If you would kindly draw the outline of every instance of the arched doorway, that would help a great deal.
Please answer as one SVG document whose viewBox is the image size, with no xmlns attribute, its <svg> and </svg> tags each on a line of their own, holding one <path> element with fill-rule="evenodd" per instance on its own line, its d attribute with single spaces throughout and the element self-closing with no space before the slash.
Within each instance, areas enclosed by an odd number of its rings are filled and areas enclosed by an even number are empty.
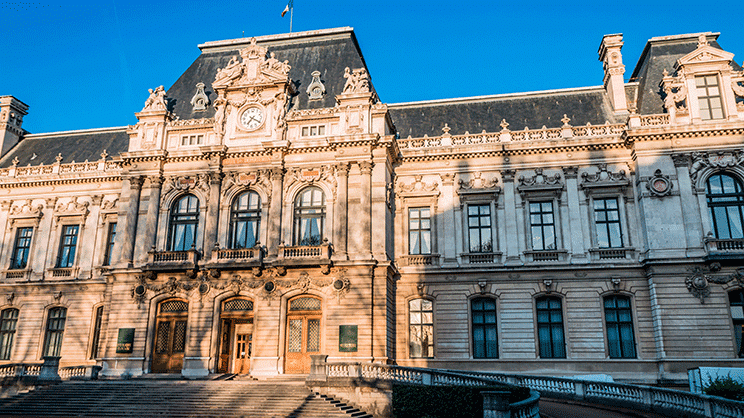
<svg viewBox="0 0 744 418">
<path fill-rule="evenodd" d="M 159 303 L 157 312 L 156 323 L 156 328 L 152 366 L 153 373 L 180 373 L 182 369 L 186 342 L 186 331 L 188 312 L 188 302 L 178 299 L 169 299 Z"/>
<path fill-rule="evenodd" d="M 292 299 L 288 303 L 286 334 L 285 373 L 310 373 L 310 355 L 320 353 L 321 332 L 322 304 L 320 299 L 307 295 L 303 295 Z"/>
<path fill-rule="evenodd" d="M 253 301 L 238 297 L 223 301 L 220 318 L 220 339 L 218 373 L 227 373 L 248 374 L 250 370 L 250 359 L 252 350 L 253 334 Z"/>
</svg>

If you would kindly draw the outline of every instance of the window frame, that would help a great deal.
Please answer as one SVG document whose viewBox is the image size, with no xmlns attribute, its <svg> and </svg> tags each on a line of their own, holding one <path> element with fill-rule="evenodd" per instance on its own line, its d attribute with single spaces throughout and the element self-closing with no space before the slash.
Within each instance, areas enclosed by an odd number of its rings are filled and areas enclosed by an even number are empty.
<svg viewBox="0 0 744 418">
<path fill-rule="evenodd" d="M 195 194 L 188 193 L 177 197 L 171 204 L 168 219 L 168 232 L 166 246 L 167 251 L 179 252 L 182 251 L 188 251 L 196 247 L 199 226 L 200 208 L 201 203 L 199 199 Z M 186 203 L 186 212 L 177 212 L 180 202 L 185 199 L 194 199 L 195 203 L 195 207 L 194 211 L 189 211 L 191 203 Z M 186 226 L 193 225 L 193 230 L 192 245 L 186 248 Z M 174 242 L 176 233 L 180 227 L 184 227 L 183 237 L 183 241 L 179 246 Z"/>
<path fill-rule="evenodd" d="M 315 185 L 311 185 L 300 189 L 293 200 L 292 211 L 293 220 L 292 239 L 293 246 L 318 246 L 324 243 L 326 236 L 325 232 L 327 211 L 326 210 L 326 200 L 325 191 L 321 188 Z M 301 238 L 303 230 L 303 221 L 319 219 L 318 232 L 317 240 L 314 236 L 310 235 L 309 242 L 305 238 Z M 303 196 L 307 193 L 311 193 L 310 198 L 310 204 L 306 206 L 302 205 Z M 320 204 L 314 205 L 315 200 L 313 194 L 316 191 L 320 193 Z M 311 228 L 312 235 L 312 224 L 308 224 Z"/>
<path fill-rule="evenodd" d="M 10 262 L 9 269 L 14 270 L 28 269 L 31 253 L 31 249 L 36 228 L 32 226 L 18 226 L 15 231 L 15 237 Z M 15 263 L 19 250 L 22 250 L 25 249 L 25 254 L 23 266 Z M 30 235 L 27 237 L 21 237 L 20 234 L 22 230 L 30 230 Z M 26 246 L 20 246 L 18 242 L 22 239 L 26 240 L 28 241 Z"/>
<path fill-rule="evenodd" d="M 20 315 L 20 311 L 18 308 L 10 307 L 0 311 L 0 360 L 4 361 L 11 360 L 15 341 L 15 336 L 17 329 L 18 320 Z M 11 313 L 9 312 L 15 311 L 15 317 L 6 318 L 6 312 Z M 6 329 L 6 324 L 12 323 L 12 329 Z"/>
<path fill-rule="evenodd" d="M 499 330 L 499 308 L 498 299 L 494 297 L 484 296 L 479 296 L 469 299 L 470 334 L 471 354 L 473 359 L 496 359 L 500 358 Z M 476 310 L 474 306 L 476 302 L 488 300 L 493 303 L 493 322 L 489 323 L 485 322 L 486 318 L 485 315 L 490 311 L 484 308 Z M 478 328 L 483 330 L 482 350 L 483 354 L 478 356 L 478 347 L 476 341 L 476 333 Z M 489 347 L 488 329 L 492 329 L 495 334 L 495 340 L 490 343 L 494 345 L 493 352 L 489 351 Z M 480 312 L 483 317 L 484 322 L 476 324 L 476 312 Z"/>
<path fill-rule="evenodd" d="M 540 294 L 535 297 L 534 301 L 537 351 L 538 358 L 545 359 L 565 359 L 568 357 L 567 352 L 568 345 L 566 339 L 565 324 L 564 297 L 548 294 Z M 550 331 L 549 333 L 550 337 L 549 345 L 550 349 L 550 355 L 543 355 L 541 332 L 541 325 L 547 325 Z M 554 341 L 553 328 L 556 324 L 560 325 L 561 341 L 558 347 L 556 341 Z M 539 320 L 541 311 L 547 311 L 549 318 L 547 322 Z M 553 321 L 552 312 L 560 312 L 560 322 Z M 541 301 L 548 301 L 548 309 L 542 309 L 538 306 Z M 561 305 L 557 308 L 550 308 L 550 301 L 557 301 Z M 556 346 L 562 350 L 562 355 L 556 353 Z"/>
<path fill-rule="evenodd" d="M 408 255 L 432 255 L 434 252 L 433 234 L 432 233 L 433 227 L 432 214 L 433 212 L 430 206 L 412 206 L 407 208 L 407 231 Z M 429 247 L 428 252 L 422 252 L 420 244 L 418 252 L 414 252 L 412 246 L 413 242 L 411 238 L 413 231 L 417 231 L 418 238 L 417 242 L 422 243 L 422 233 L 428 232 L 428 237 Z M 413 211 L 420 211 L 425 210 L 429 212 L 429 217 L 420 217 L 416 218 L 419 222 L 419 226 L 416 230 L 411 227 L 412 223 L 412 215 Z M 420 226 L 423 219 L 428 219 L 428 228 L 423 228 Z"/>
<path fill-rule="evenodd" d="M 552 198 L 546 199 L 535 198 L 526 201 L 527 213 L 528 220 L 527 225 L 529 229 L 530 244 L 528 250 L 531 251 L 558 251 L 561 247 L 559 243 L 560 239 L 558 233 L 561 228 L 556 228 L 556 225 L 560 226 L 560 222 L 557 222 L 556 199 Z M 545 245 L 545 226 L 551 226 L 553 234 L 553 249 Z M 545 223 L 542 220 L 543 215 L 549 213 L 542 210 L 542 205 L 549 202 L 551 206 L 552 223 Z M 535 248 L 535 236 L 533 231 L 536 226 L 540 228 L 541 234 L 542 248 Z M 537 215 L 541 217 L 541 222 L 537 224 L 533 224 L 533 215 Z M 540 212 L 533 212 L 531 206 L 538 203 L 540 206 Z"/>
<path fill-rule="evenodd" d="M 496 221 L 495 217 L 495 213 L 493 202 L 473 201 L 464 203 L 465 220 L 466 240 L 467 253 L 474 254 L 481 254 L 494 253 L 496 250 L 496 243 L 494 229 L 494 225 Z M 475 207 L 479 208 L 484 207 L 488 207 L 488 216 L 479 213 L 476 217 L 478 221 L 477 227 L 471 226 L 471 207 Z M 473 251 L 472 238 L 472 230 L 477 230 L 480 238 L 479 243 L 479 251 Z M 486 230 L 488 231 L 488 245 L 491 247 L 486 250 L 483 247 L 483 235 Z M 480 223 L 484 219 L 488 219 L 489 225 L 485 226 Z"/>
<path fill-rule="evenodd" d="M 709 121 L 724 120 L 727 118 L 724 99 L 724 95 L 721 87 L 722 83 L 718 73 L 711 74 L 695 74 L 693 77 L 694 86 L 698 104 L 698 110 L 700 119 L 704 121 Z M 720 117 L 713 117 L 713 107 L 711 107 L 711 99 L 715 99 L 717 97 L 720 105 Z M 708 90 L 715 87 L 718 91 L 718 95 L 710 95 Z M 708 84 L 710 78 L 715 78 L 715 84 Z M 699 85 L 699 80 L 703 80 L 703 86 Z M 704 112 L 708 112 L 708 117 L 704 117 Z M 707 108 L 703 108 L 703 103 L 707 104 Z M 704 95 L 700 95 L 702 91 Z"/>
<path fill-rule="evenodd" d="M 619 196 L 596 196 L 591 199 L 592 204 L 591 208 L 594 227 L 596 248 L 606 249 L 617 248 L 625 248 L 624 229 L 622 219 L 625 211 L 621 210 L 622 203 Z M 610 224 L 617 224 L 618 231 L 619 235 L 620 245 L 613 245 L 610 230 Z M 607 201 L 614 201 L 616 206 L 613 211 L 617 212 L 617 220 L 608 220 L 608 213 L 614 209 L 607 209 Z M 607 235 L 608 246 L 600 245 L 600 225 L 602 225 Z M 597 220 L 598 213 L 605 213 L 605 219 L 601 221 Z M 600 201 L 603 202 L 603 208 L 598 209 L 596 203 Z"/>
<path fill-rule="evenodd" d="M 47 356 L 60 357 L 66 324 L 67 316 L 67 308 L 63 306 L 54 306 L 47 309 L 44 331 L 44 339 L 42 347 L 42 358 Z M 64 315 L 55 317 L 51 316 L 56 312 L 60 312 Z M 52 324 L 59 324 L 61 319 L 61 327 L 58 325 L 54 328 L 52 328 Z M 55 341 L 51 341 L 53 337 Z"/>
<path fill-rule="evenodd" d="M 433 359 L 436 355 L 436 341 L 434 311 L 434 300 L 423 297 L 416 297 L 408 300 L 406 305 L 407 319 L 408 353 L 408 359 Z M 431 338 L 430 342 L 426 345 L 428 356 L 424 356 L 423 341 L 419 341 L 421 348 L 421 355 L 414 355 L 414 342 L 413 333 L 414 327 L 419 327 L 421 331 L 420 335 L 424 336 L 423 332 L 425 328 L 429 328 Z M 411 310 L 415 301 L 426 302 L 431 306 L 431 310 L 424 310 L 423 303 L 420 303 L 421 308 L 416 311 Z M 412 322 L 413 312 L 421 313 L 421 321 L 417 323 Z M 431 313 L 431 322 L 424 322 L 424 313 Z"/>
<path fill-rule="evenodd" d="M 260 239 L 260 235 L 262 208 L 261 196 L 256 190 L 246 189 L 235 195 L 230 205 L 229 224 L 229 231 L 227 248 L 231 249 L 246 248 L 251 248 L 258 244 Z M 242 246 L 240 247 L 235 244 L 238 223 L 255 221 L 253 246 Z M 239 203 L 242 196 L 248 195 L 248 209 L 235 209 Z M 252 196 L 256 197 L 256 205 L 255 209 L 251 209 Z M 246 237 L 247 239 L 247 230 Z"/>
<path fill-rule="evenodd" d="M 94 306 L 93 311 L 92 331 L 91 335 L 90 346 L 90 352 L 89 359 L 93 360 L 98 358 L 100 353 L 99 353 L 101 346 L 100 347 L 102 333 L 103 317 L 105 313 L 105 309 L 103 303 L 98 305 Z"/>
<path fill-rule="evenodd" d="M 76 264 L 76 259 L 78 255 L 77 248 L 82 227 L 78 224 L 62 224 L 59 239 L 58 251 L 55 266 L 55 268 L 73 268 Z M 71 243 L 66 242 L 66 237 L 75 241 Z M 73 228 L 75 229 L 74 234 L 66 232 Z M 68 250 L 65 257 L 65 250 Z"/>
<path fill-rule="evenodd" d="M 620 293 L 613 293 L 611 294 L 603 295 L 601 299 L 602 305 L 602 309 L 603 321 L 605 329 L 605 342 L 607 349 L 607 356 L 611 359 L 638 359 L 638 349 L 635 328 L 636 328 L 632 296 Z M 620 350 L 620 356 L 613 355 L 613 350 L 610 339 L 610 327 L 615 324 L 623 324 L 630 327 L 630 342 L 632 342 L 632 353 L 623 353 L 624 341 L 619 326 L 617 329 L 618 342 Z M 626 308 L 630 315 L 630 319 L 626 321 L 608 321 L 606 301 L 611 298 L 617 300 L 623 299 L 628 301 L 628 306 L 622 310 Z M 622 308 L 612 307 L 617 312 Z"/>
<path fill-rule="evenodd" d="M 705 179 L 705 200 L 712 231 L 716 239 L 741 239 L 744 238 L 744 184 L 737 175 L 726 171 L 719 171 L 713 173 Z M 717 217 L 715 217 L 713 208 L 719 207 L 726 208 L 724 212 L 726 216 L 726 224 L 729 236 L 725 238 L 719 236 Z M 738 213 L 739 227 L 741 234 L 739 237 L 733 237 L 731 231 L 731 218 L 729 208 L 735 208 Z M 710 183 L 712 178 L 721 178 L 721 189 L 722 193 L 714 194 L 709 191 L 711 190 Z M 724 193 L 724 185 L 722 177 L 727 177 L 733 180 L 735 193 Z M 719 196 L 718 199 L 729 199 L 733 198 L 735 200 L 717 202 L 711 201 L 717 197 L 713 196 Z"/>
<path fill-rule="evenodd" d="M 101 265 L 107 267 L 112 265 L 113 250 L 116 237 L 117 221 L 107 222 L 105 237 L 106 240 L 104 250 L 103 257 Z"/>
</svg>

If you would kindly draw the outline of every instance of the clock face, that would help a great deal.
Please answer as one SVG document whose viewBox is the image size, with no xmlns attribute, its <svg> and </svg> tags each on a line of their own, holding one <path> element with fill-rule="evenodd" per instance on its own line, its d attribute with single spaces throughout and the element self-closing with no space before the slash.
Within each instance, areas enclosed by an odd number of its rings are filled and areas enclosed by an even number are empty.
<svg viewBox="0 0 744 418">
<path fill-rule="evenodd" d="M 243 127 L 249 130 L 254 130 L 259 128 L 262 124 L 264 120 L 264 115 L 262 109 L 255 107 L 250 107 L 242 113 L 240 117 L 240 121 Z"/>
</svg>

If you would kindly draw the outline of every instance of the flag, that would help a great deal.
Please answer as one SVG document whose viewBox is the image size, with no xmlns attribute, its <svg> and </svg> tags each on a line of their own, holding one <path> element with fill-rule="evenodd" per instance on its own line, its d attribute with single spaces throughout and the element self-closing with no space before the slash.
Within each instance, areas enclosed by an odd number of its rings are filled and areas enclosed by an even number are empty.
<svg viewBox="0 0 744 418">
<path fill-rule="evenodd" d="M 287 12 L 288 12 L 290 8 L 289 4 L 287 4 L 281 14 L 281 17 L 284 17 Z"/>
</svg>

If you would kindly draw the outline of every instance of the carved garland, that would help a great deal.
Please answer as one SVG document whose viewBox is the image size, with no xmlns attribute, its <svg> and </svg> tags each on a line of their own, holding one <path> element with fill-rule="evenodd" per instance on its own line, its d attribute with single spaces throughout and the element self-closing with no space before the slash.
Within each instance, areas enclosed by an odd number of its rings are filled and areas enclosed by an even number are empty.
<svg viewBox="0 0 744 418">
<path fill-rule="evenodd" d="M 166 201 L 172 193 L 187 192 L 198 190 L 203 194 L 205 201 L 207 205 L 210 193 L 210 175 L 203 173 L 195 175 L 187 176 L 169 176 L 164 182 L 161 194 L 161 207 L 164 207 Z"/>
<path fill-rule="evenodd" d="M 704 304 L 705 300 L 710 294 L 710 290 L 709 283 L 722 284 L 726 284 L 735 280 L 739 286 L 744 286 L 744 268 L 737 268 L 734 273 L 726 275 L 714 275 L 708 274 L 712 271 L 716 271 L 721 266 L 717 266 L 708 268 L 697 266 L 688 269 L 693 274 L 685 279 L 685 284 L 692 296 L 700 299 L 701 304 Z"/>
<path fill-rule="evenodd" d="M 285 180 L 284 194 L 289 199 L 289 189 L 294 185 L 298 183 L 304 185 L 314 184 L 323 181 L 330 184 L 334 201 L 337 195 L 337 182 L 335 174 L 336 168 L 331 165 L 324 165 L 319 168 L 292 168 L 288 170 Z"/>
<path fill-rule="evenodd" d="M 257 171 L 245 173 L 241 172 L 229 172 L 225 173 L 225 177 L 222 184 L 222 194 L 225 198 L 234 186 L 243 188 L 254 187 L 260 188 L 267 196 L 271 200 L 272 190 L 270 178 L 271 176 L 271 170 L 259 170 Z"/>
</svg>

